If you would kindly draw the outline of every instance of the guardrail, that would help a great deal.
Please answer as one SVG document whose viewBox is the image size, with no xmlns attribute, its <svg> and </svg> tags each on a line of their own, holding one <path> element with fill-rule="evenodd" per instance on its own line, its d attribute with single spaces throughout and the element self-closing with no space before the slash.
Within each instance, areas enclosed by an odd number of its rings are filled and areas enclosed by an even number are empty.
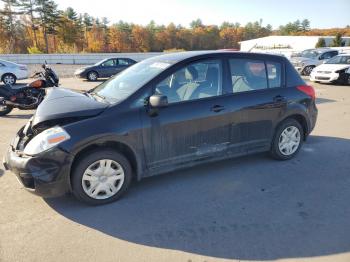
<svg viewBox="0 0 350 262">
<path fill-rule="evenodd" d="M 0 54 L 0 59 L 1 59 L 21 64 L 41 64 L 46 61 L 50 64 L 93 64 L 103 59 L 115 57 L 120 58 L 130 58 L 135 60 L 140 61 L 144 59 L 158 55 L 165 54 L 160 52 L 151 52 L 149 53 L 105 53 L 83 54 Z"/>
</svg>

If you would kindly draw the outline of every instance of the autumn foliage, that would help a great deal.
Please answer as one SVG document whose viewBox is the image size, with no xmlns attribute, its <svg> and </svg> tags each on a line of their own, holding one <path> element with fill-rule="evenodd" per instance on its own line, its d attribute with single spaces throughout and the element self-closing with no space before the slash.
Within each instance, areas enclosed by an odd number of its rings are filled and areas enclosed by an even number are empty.
<svg viewBox="0 0 350 262">
<path fill-rule="evenodd" d="M 244 25 L 226 22 L 219 26 L 215 25 L 204 25 L 200 19 L 195 20 L 187 27 L 171 23 L 167 26 L 157 25 L 153 20 L 146 26 L 122 22 L 112 24 L 105 18 L 96 18 L 86 14 L 78 14 L 71 8 L 64 10 L 58 10 L 56 3 L 52 0 L 1 0 L 4 8 L 0 10 L 0 53 L 68 53 L 91 52 L 148 52 L 170 50 L 202 50 L 228 48 L 239 48 L 239 41 L 272 35 L 319 35 L 324 36 L 333 35 L 350 36 L 350 27 L 329 29 L 310 29 L 310 22 L 306 19 L 289 23 L 281 26 L 277 30 L 273 30 L 271 26 L 262 24 L 262 20 Z"/>
</svg>

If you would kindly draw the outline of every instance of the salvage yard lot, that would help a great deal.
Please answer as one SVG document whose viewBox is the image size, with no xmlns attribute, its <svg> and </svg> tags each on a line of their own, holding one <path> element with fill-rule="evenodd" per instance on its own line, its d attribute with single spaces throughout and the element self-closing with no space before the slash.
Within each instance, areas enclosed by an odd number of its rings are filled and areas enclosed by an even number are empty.
<svg viewBox="0 0 350 262">
<path fill-rule="evenodd" d="M 296 158 L 283 162 L 272 160 L 264 154 L 260 154 L 193 168 L 144 180 L 134 185 L 126 196 L 119 201 L 105 206 L 91 207 L 83 205 L 70 196 L 53 199 L 42 199 L 27 192 L 17 181 L 14 175 L 0 168 L 0 261 L 184 261 L 249 260 L 297 259 L 311 261 L 350 261 L 350 86 L 340 86 L 312 84 L 316 88 L 319 116 L 316 128 Z M 0 160 L 17 131 L 30 118 L 33 111 L 14 110 L 10 115 L 0 118 Z M 87 90 L 98 84 L 72 78 L 64 78 L 61 86 L 77 89 Z"/>
</svg>

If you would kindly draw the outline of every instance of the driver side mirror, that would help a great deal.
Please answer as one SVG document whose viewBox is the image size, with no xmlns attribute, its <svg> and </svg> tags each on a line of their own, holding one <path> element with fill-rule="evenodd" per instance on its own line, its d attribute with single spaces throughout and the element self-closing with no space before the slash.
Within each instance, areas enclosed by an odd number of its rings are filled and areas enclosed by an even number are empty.
<svg viewBox="0 0 350 262">
<path fill-rule="evenodd" d="M 166 107 L 168 105 L 168 101 L 167 96 L 163 95 L 152 95 L 149 99 L 149 105 L 154 108 L 159 108 Z"/>
</svg>

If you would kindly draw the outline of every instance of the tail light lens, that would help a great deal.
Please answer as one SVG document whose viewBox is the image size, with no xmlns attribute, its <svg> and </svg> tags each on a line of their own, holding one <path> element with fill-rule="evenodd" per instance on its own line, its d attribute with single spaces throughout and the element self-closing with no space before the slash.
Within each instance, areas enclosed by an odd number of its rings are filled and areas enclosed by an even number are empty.
<svg viewBox="0 0 350 262">
<path fill-rule="evenodd" d="M 306 85 L 300 85 L 302 86 L 297 86 L 297 89 L 309 96 L 310 96 L 314 101 L 316 97 L 314 88 L 312 86 Z"/>
</svg>

